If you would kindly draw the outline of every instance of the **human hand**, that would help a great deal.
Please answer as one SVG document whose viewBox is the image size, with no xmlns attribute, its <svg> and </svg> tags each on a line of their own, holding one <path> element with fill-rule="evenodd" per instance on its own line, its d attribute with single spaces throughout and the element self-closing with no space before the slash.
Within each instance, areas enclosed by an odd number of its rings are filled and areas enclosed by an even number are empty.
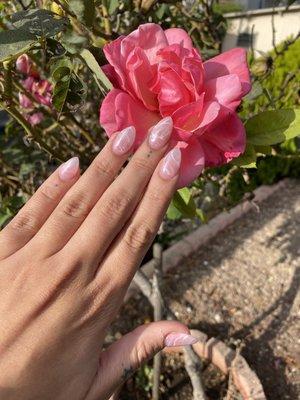
<svg viewBox="0 0 300 400">
<path fill-rule="evenodd" d="M 168 142 L 172 131 L 172 119 L 165 118 L 152 129 L 147 140 L 143 143 L 120 174 L 115 178 L 128 157 L 135 138 L 135 129 L 130 127 L 112 137 L 84 174 L 80 178 L 78 158 L 73 158 L 54 172 L 0 235 L 0 398 L 7 400 L 70 400 L 100 400 L 109 398 L 116 388 L 144 361 L 166 346 L 193 344 L 196 340 L 189 333 L 188 329 L 178 322 L 164 321 L 141 326 L 104 350 L 102 348 L 106 333 L 122 302 L 134 274 L 156 234 L 176 187 L 181 157 L 180 149 L 172 150 L 162 159 L 169 146 Z"/>
</svg>

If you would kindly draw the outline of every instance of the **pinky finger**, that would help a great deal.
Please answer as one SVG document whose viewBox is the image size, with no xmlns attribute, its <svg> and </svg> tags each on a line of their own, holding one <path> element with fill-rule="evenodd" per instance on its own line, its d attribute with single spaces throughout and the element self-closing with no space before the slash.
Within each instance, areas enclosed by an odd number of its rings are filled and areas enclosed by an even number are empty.
<svg viewBox="0 0 300 400">
<path fill-rule="evenodd" d="M 19 212 L 16 216 L 0 233 L 0 259 L 7 258 L 27 244 L 31 239 L 39 230 L 56 207 L 65 194 L 76 181 L 79 177 L 79 159 L 76 156 L 59 167 L 40 187 L 32 197 Z"/>
</svg>

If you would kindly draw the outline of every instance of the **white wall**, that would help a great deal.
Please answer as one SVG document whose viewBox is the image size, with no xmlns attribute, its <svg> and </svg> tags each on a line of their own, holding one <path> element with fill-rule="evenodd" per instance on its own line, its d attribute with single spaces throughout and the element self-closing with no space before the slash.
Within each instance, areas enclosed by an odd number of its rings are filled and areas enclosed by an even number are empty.
<svg viewBox="0 0 300 400">
<path fill-rule="evenodd" d="M 267 51 L 271 50 L 273 48 L 272 39 L 272 17 L 273 9 L 262 9 L 253 11 L 225 14 L 226 19 L 227 17 L 229 27 L 225 38 L 223 42 L 222 50 L 225 51 L 238 45 L 238 36 L 242 33 L 251 33 L 253 28 L 253 44 L 254 50 Z M 284 7 L 276 8 L 274 15 L 274 20 L 276 44 L 280 43 L 291 35 L 296 36 L 300 29 L 300 6 L 292 6 L 286 11 Z"/>
</svg>

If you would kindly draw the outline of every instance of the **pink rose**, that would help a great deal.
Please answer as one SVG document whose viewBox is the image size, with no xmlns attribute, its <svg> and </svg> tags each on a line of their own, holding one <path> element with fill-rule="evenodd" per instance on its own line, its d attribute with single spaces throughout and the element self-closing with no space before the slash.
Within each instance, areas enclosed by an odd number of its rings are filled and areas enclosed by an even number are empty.
<svg viewBox="0 0 300 400">
<path fill-rule="evenodd" d="M 109 136 L 113 133 L 130 125 L 135 125 L 137 132 L 135 148 L 143 141 L 149 128 L 163 117 L 171 116 L 174 124 L 171 145 L 181 148 L 182 160 L 179 183 L 179 187 L 189 184 L 199 175 L 205 166 L 215 166 L 227 163 L 244 152 L 246 143 L 245 130 L 235 111 L 243 96 L 249 92 L 251 86 L 245 50 L 239 48 L 233 49 L 203 63 L 197 50 L 193 47 L 191 39 L 184 30 L 175 28 L 164 31 L 159 25 L 149 23 L 141 26 L 126 37 L 122 36 L 103 47 L 108 63 L 103 69 L 115 87 L 105 97 L 100 109 L 100 122 Z"/>
</svg>

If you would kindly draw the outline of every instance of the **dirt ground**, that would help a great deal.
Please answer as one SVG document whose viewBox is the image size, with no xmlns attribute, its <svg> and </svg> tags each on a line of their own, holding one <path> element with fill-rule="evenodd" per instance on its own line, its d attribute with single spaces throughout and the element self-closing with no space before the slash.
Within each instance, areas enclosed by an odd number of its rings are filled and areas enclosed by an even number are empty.
<svg viewBox="0 0 300 400">
<path fill-rule="evenodd" d="M 289 181 L 284 189 L 277 192 L 259 206 L 259 210 L 254 210 L 225 230 L 181 265 L 167 274 L 164 280 L 163 290 L 168 303 L 179 319 L 190 327 L 201 330 L 210 336 L 218 337 L 234 347 L 243 344 L 242 354 L 261 379 L 267 398 L 273 400 L 298 400 L 300 396 L 300 210 L 300 181 Z M 122 311 L 123 317 L 116 323 L 114 331 L 124 333 L 151 317 L 151 310 L 142 298 L 128 302 Z M 167 382 L 162 385 L 169 392 L 163 395 L 163 399 L 173 399 L 188 400 L 192 398 L 189 384 L 186 377 L 181 379 L 181 384 Z M 172 375 L 171 369 L 173 364 L 175 378 L 184 374 L 181 363 L 175 359 L 165 359 L 165 376 Z M 137 388 L 130 390 L 130 385 L 137 385 L 130 381 L 122 391 L 124 399 L 147 399 L 146 395 L 138 393 Z M 209 399 L 223 399 L 222 395 L 209 390 Z M 224 377 L 218 376 L 219 387 L 223 385 Z M 215 370 L 210 376 L 209 381 L 218 374 Z M 135 382 L 146 377 L 139 375 Z M 164 377 L 165 381 L 172 379 Z"/>
</svg>

